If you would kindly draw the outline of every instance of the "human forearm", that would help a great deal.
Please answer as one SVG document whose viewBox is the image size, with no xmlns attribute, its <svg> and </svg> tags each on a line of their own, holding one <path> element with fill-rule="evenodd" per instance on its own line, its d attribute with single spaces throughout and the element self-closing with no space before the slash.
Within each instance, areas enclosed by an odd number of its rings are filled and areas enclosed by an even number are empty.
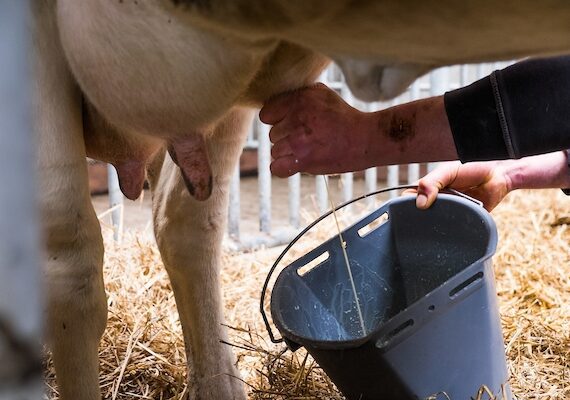
<svg viewBox="0 0 570 400">
<path fill-rule="evenodd" d="M 509 192 L 518 189 L 562 188 L 570 188 L 570 172 L 568 168 L 568 161 L 566 152 L 560 150 L 559 152 L 551 153 L 528 157 L 519 160 L 505 161 L 505 175 L 507 178 Z"/>
<path fill-rule="evenodd" d="M 474 162 L 462 164 L 458 161 L 454 162 L 442 163 L 434 170 L 420 180 L 418 185 L 416 205 L 423 209 L 431 206 L 435 200 L 439 191 L 444 188 L 451 187 L 482 201 L 486 209 L 490 211 L 499 204 L 508 193 L 517 189 L 560 188 L 563 189 L 570 188 L 570 174 L 566 152 L 562 151 L 550 153 L 513 160 Z"/>
<path fill-rule="evenodd" d="M 458 158 L 443 102 L 443 96 L 438 96 L 396 106 L 369 114 L 373 122 L 369 124 L 368 141 L 371 151 L 370 166 L 423 162 L 454 160 Z"/>
<path fill-rule="evenodd" d="M 272 153 L 274 160 L 271 166 L 272 172 L 278 176 L 283 177 L 299 172 L 318 174 L 340 173 L 384 165 L 456 159 L 457 155 L 441 96 L 422 100 L 371 113 L 361 112 L 350 106 L 333 91 L 321 84 L 278 96 L 268 101 L 260 112 L 260 120 L 271 125 L 270 139 L 273 144 Z"/>
</svg>

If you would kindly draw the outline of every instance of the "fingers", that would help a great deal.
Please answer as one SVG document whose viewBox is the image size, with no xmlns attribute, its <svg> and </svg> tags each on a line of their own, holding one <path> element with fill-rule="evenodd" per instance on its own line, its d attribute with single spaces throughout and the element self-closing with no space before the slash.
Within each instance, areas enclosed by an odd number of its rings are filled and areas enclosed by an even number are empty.
<svg viewBox="0 0 570 400">
<path fill-rule="evenodd" d="M 274 160 L 270 165 L 270 169 L 273 174 L 281 178 L 289 177 L 301 171 L 301 164 L 299 160 L 293 155 L 288 155 Z"/>
<path fill-rule="evenodd" d="M 287 92 L 276 96 L 267 101 L 264 105 L 260 111 L 259 116 L 260 120 L 265 124 L 274 125 L 276 124 L 285 118 L 289 110 L 290 106 L 297 96 L 299 92 Z"/>
<path fill-rule="evenodd" d="M 339 95 L 332 89 L 321 83 L 316 84 L 303 88 L 280 94 L 268 100 L 260 110 L 259 117 L 262 122 L 270 125 L 274 125 L 284 120 L 291 111 L 295 115 L 295 108 L 298 110 L 307 108 L 313 108 L 321 102 L 330 99 L 330 95 L 337 101 L 343 102 Z"/>
<path fill-rule="evenodd" d="M 289 140 L 285 139 L 273 144 L 275 145 L 271 146 L 271 155 L 273 159 L 278 159 L 282 157 L 293 155 L 296 153 L 294 151 Z"/>
<path fill-rule="evenodd" d="M 306 169 L 308 168 L 311 162 L 306 160 L 307 156 L 310 152 L 308 143 L 301 137 L 297 137 L 293 143 L 291 137 L 287 137 L 274 144 L 271 149 L 271 155 L 273 160 L 270 166 L 272 173 L 280 177 L 287 177 L 301 171 L 312 172 Z"/>
<path fill-rule="evenodd" d="M 269 137 L 270 141 L 274 144 L 282 140 L 291 134 L 291 130 L 287 128 L 290 128 L 282 125 L 285 123 L 281 123 L 283 124 L 276 125 L 271 128 L 269 133 Z"/>
</svg>

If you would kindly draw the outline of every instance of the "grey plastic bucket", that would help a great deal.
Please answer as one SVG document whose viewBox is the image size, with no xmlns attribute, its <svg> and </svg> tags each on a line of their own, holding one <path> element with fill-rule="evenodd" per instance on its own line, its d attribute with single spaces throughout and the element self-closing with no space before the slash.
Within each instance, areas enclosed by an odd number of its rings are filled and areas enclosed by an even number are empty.
<svg viewBox="0 0 570 400">
<path fill-rule="evenodd" d="M 479 204 L 456 195 L 441 194 L 429 210 L 417 210 L 413 195 L 391 200 L 343 232 L 358 298 L 361 306 L 366 331 L 363 335 L 354 297 L 338 237 L 330 239 L 284 268 L 277 278 L 272 290 L 270 307 L 272 318 L 283 339 L 276 339 L 264 311 L 265 295 L 271 274 L 292 245 L 329 213 L 320 218 L 303 231 L 282 253 L 269 273 L 262 293 L 261 311 L 272 340 L 276 342 L 284 340 L 292 351 L 304 346 L 346 397 L 351 400 L 445 399 L 462 400 L 473 399 L 484 385 L 500 399 L 511 399 L 491 259 L 496 249 L 497 237 L 495 224 L 490 216 Z M 307 271 L 301 269 L 325 253 L 329 258 Z M 375 221 L 387 217 L 386 221 L 365 235 L 361 231 Z"/>
</svg>

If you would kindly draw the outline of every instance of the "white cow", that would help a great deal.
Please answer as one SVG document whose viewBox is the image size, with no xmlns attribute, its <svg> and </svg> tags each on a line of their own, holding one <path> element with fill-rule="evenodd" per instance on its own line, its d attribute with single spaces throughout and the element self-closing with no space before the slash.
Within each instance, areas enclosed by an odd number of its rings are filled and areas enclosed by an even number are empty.
<svg viewBox="0 0 570 400">
<path fill-rule="evenodd" d="M 139 196 L 146 170 L 152 187 L 155 235 L 173 287 L 183 329 L 189 366 L 190 395 L 192 399 L 245 399 L 230 349 L 219 342 L 225 338 L 219 289 L 220 244 L 225 224 L 228 184 L 252 116 L 252 108 L 274 94 L 311 84 L 328 62 L 321 52 L 337 59 L 346 71 L 351 85 L 363 98 L 392 97 L 421 72 L 442 64 L 570 49 L 570 6 L 564 0 L 538 3 L 527 1 L 484 2 L 424 1 L 361 1 L 211 0 L 34 0 L 33 5 L 36 128 L 39 133 L 39 165 L 42 218 L 46 241 L 47 329 L 62 400 L 99 400 L 97 347 L 106 322 L 106 305 L 102 274 L 103 248 L 100 228 L 89 198 L 85 155 L 113 163 L 117 167 L 123 192 L 131 199 Z"/>
</svg>

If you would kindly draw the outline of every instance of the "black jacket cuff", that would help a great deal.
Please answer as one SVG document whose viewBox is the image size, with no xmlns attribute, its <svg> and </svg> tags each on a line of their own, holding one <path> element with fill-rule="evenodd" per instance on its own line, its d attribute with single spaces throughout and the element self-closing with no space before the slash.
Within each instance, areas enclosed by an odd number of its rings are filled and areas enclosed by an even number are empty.
<svg viewBox="0 0 570 400">
<path fill-rule="evenodd" d="M 545 59 L 532 59 L 515 64 L 501 71 L 496 71 L 488 77 L 480 80 L 467 87 L 446 93 L 444 97 L 446 111 L 459 157 L 462 162 L 481 160 L 516 158 L 562 150 L 570 147 L 570 55 Z"/>
<path fill-rule="evenodd" d="M 463 162 L 491 160 L 508 158 L 508 154 L 503 137 L 489 77 L 477 81 L 466 87 L 445 93 L 444 100 L 446 111 L 459 159 Z"/>
</svg>

